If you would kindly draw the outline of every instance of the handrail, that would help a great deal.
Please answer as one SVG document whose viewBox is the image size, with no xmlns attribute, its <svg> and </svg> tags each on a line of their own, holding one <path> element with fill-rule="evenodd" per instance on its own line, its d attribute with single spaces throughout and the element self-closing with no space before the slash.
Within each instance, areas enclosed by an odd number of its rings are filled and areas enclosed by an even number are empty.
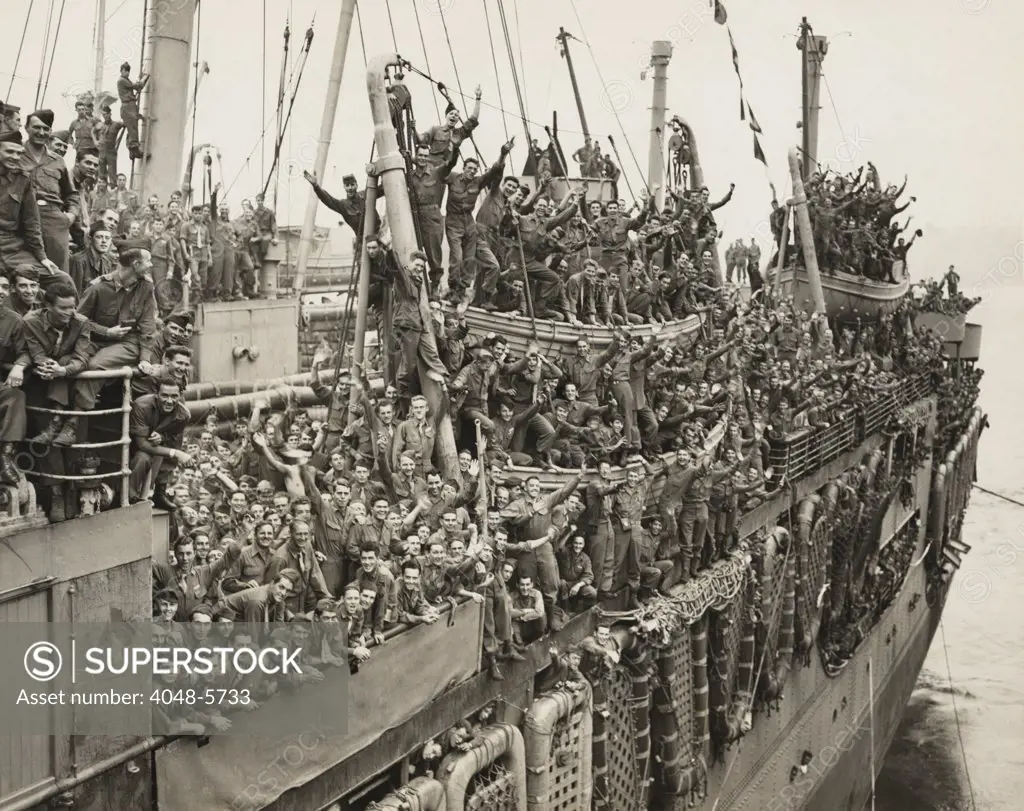
<svg viewBox="0 0 1024 811">
<path fill-rule="evenodd" d="M 880 431 L 899 410 L 927 395 L 931 390 L 928 374 L 920 374 L 903 380 L 828 426 L 800 428 L 780 439 L 769 438 L 769 462 L 778 475 L 778 481 L 783 475 L 792 483 L 861 444 L 866 438 Z"/>
<path fill-rule="evenodd" d="M 121 446 L 121 464 L 119 470 L 106 473 L 69 475 L 64 474 L 44 473 L 34 470 L 23 471 L 26 476 L 35 476 L 57 480 L 77 482 L 96 481 L 121 477 L 121 506 L 128 506 L 130 499 L 130 489 L 129 485 L 131 470 L 130 462 L 131 442 L 129 431 L 130 425 L 130 416 L 133 404 L 131 388 L 133 369 L 129 367 L 111 370 L 90 370 L 84 371 L 68 379 L 77 380 L 122 380 L 123 393 L 121 407 L 86 411 L 36 406 L 26 406 L 27 411 L 64 417 L 84 417 L 108 415 L 121 413 L 121 438 L 112 441 L 75 443 L 64 447 L 71 449 L 90 450 Z"/>
</svg>

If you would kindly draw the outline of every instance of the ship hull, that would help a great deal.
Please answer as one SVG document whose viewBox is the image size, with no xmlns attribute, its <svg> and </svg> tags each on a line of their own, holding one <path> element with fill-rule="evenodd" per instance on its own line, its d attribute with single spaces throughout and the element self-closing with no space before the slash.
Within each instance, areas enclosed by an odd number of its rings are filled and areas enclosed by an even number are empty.
<svg viewBox="0 0 1024 811">
<path fill-rule="evenodd" d="M 871 737 L 866 735 L 860 736 L 851 750 L 842 757 L 820 782 L 804 807 L 810 811 L 862 811 L 870 802 L 872 786 L 871 774 L 873 769 L 876 777 L 882 766 L 887 751 L 894 739 L 906 710 L 942 614 L 944 600 L 928 610 L 928 621 L 921 624 L 903 650 L 889 677 L 876 694 L 875 714 L 876 722 L 874 759 L 872 755 Z M 871 730 L 869 716 L 866 712 L 859 721 L 859 728 Z"/>
</svg>

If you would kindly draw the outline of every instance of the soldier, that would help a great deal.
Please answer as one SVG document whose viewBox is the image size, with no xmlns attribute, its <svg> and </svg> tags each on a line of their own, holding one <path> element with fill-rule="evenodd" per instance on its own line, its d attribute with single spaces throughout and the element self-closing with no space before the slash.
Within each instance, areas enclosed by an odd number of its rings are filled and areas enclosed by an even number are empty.
<svg viewBox="0 0 1024 811">
<path fill-rule="evenodd" d="M 131 66 L 126 62 L 120 66 L 120 76 L 117 82 L 117 91 L 119 96 L 121 120 L 126 131 L 127 144 L 130 156 L 133 160 L 144 157 L 140 148 L 138 127 L 139 119 L 139 95 L 149 79 L 147 75 L 142 75 L 139 82 L 132 82 L 130 78 Z"/>
<path fill-rule="evenodd" d="M 0 102 L 0 137 L 11 132 L 20 132 L 21 126 L 20 107 Z"/>
<path fill-rule="evenodd" d="M 106 105 L 101 108 L 102 118 L 94 123 L 94 140 L 99 151 L 100 165 L 97 176 L 109 186 L 114 186 L 116 182 L 118 136 L 123 129 L 123 124 L 112 119 L 112 112 L 110 106 Z"/>
<path fill-rule="evenodd" d="M 68 127 L 76 153 L 80 153 L 83 149 L 92 150 L 97 149 L 97 142 L 95 136 L 95 131 L 98 120 L 92 113 L 92 107 L 88 102 L 80 101 L 74 106 L 78 116 Z"/>
<path fill-rule="evenodd" d="M 227 203 L 216 203 L 216 188 L 211 198 L 210 209 L 211 222 L 210 229 L 212 252 L 212 263 L 209 275 L 209 283 L 206 297 L 207 301 L 226 300 L 238 300 L 242 297 L 236 292 L 236 254 L 239 243 L 238 233 L 230 219 L 230 212 Z"/>
<path fill-rule="evenodd" d="M 514 177 L 508 176 L 504 178 L 494 178 L 486 189 L 486 193 L 477 211 L 476 218 L 476 228 L 477 236 L 476 257 L 478 272 L 483 271 L 477 297 L 483 309 L 492 311 L 496 308 L 494 303 L 501 269 L 496 256 L 500 253 L 499 236 L 499 229 L 510 208 L 510 202 L 519 191 L 519 181 Z M 514 137 L 508 142 L 510 146 L 514 144 Z"/>
<path fill-rule="evenodd" d="M 264 205 L 264 194 L 256 194 L 255 199 L 255 207 L 253 216 L 257 229 L 258 241 L 254 243 L 254 261 L 257 268 L 261 268 L 268 249 L 268 245 L 278 245 L 278 231 L 275 212 Z"/>
<path fill-rule="evenodd" d="M 440 280 L 442 272 L 442 244 L 444 229 L 440 206 L 445 194 L 445 181 L 453 168 L 458 156 L 458 152 L 452 152 L 450 158 L 444 164 L 439 164 L 432 160 L 429 144 L 419 144 L 416 149 L 415 165 L 408 179 L 412 188 L 413 208 L 418 220 L 420 237 L 434 283 Z"/>
<path fill-rule="evenodd" d="M 25 439 L 27 423 L 23 386 L 25 370 L 31 361 L 26 348 L 22 317 L 5 306 L 10 294 L 10 280 L 0 274 L 0 364 L 11 365 L 5 381 L 0 382 L 0 484 L 17 487 L 21 478 L 13 460 L 15 444 Z"/>
<path fill-rule="evenodd" d="M 182 276 L 185 265 L 185 261 L 180 242 L 175 236 L 167 232 L 164 218 L 156 217 L 150 223 L 151 254 L 153 266 L 152 274 L 157 305 L 161 317 L 165 316 L 175 308 L 182 298 Z"/>
<path fill-rule="evenodd" d="M 201 296 L 206 295 L 210 263 L 210 237 L 208 223 L 208 212 L 205 206 L 198 205 L 192 207 L 192 218 L 181 225 L 180 238 L 185 247 L 185 251 L 188 258 L 190 283 L 191 287 Z"/>
<path fill-rule="evenodd" d="M 430 160 L 435 163 L 446 164 L 459 149 L 464 140 L 471 137 L 472 131 L 478 126 L 482 95 L 482 89 L 478 86 L 475 90 L 475 102 L 473 110 L 465 122 L 460 124 L 460 115 L 454 104 L 449 100 L 445 110 L 445 120 L 443 124 L 433 127 L 426 133 L 417 137 L 417 144 L 427 146 Z"/>
<path fill-rule="evenodd" d="M 40 226 L 47 256 L 63 271 L 67 270 L 70 246 L 70 226 L 80 216 L 78 194 L 71 181 L 69 173 L 63 159 L 50 152 L 48 148 L 54 115 L 52 110 L 38 110 L 27 117 L 26 128 L 29 136 L 22 158 L 22 168 L 31 179 L 39 211 Z"/>
<path fill-rule="evenodd" d="M 18 266 L 27 264 L 41 266 L 45 269 L 45 286 L 59 279 L 70 283 L 70 278 L 48 258 L 45 249 L 40 222 L 40 216 L 31 179 L 23 168 L 24 151 L 21 133 L 17 131 L 10 131 L 0 136 L 0 200 L 6 201 L 0 208 L 0 270 L 10 274 Z"/>
<path fill-rule="evenodd" d="M 363 236 L 366 194 L 365 190 L 359 190 L 356 176 L 351 174 L 344 175 L 342 181 L 346 197 L 340 199 L 336 198 L 325 191 L 319 184 L 316 177 L 308 171 L 304 171 L 303 176 L 309 182 L 318 198 L 328 208 L 342 216 L 344 223 L 352 229 L 355 235 L 356 256 L 360 253 L 359 247 Z M 375 211 L 374 233 L 379 232 L 381 223 L 380 218 Z"/>
<path fill-rule="evenodd" d="M 449 252 L 450 273 L 456 275 L 465 292 L 465 301 L 467 305 L 472 299 L 477 271 L 476 255 L 477 251 L 477 235 L 473 214 L 481 189 L 489 187 L 496 181 L 500 181 L 506 159 L 512 148 L 512 141 L 502 145 L 498 161 L 483 174 L 479 174 L 480 161 L 472 157 L 464 159 L 462 172 L 452 172 L 447 176 L 448 193 L 445 223 L 445 229 Z"/>
</svg>

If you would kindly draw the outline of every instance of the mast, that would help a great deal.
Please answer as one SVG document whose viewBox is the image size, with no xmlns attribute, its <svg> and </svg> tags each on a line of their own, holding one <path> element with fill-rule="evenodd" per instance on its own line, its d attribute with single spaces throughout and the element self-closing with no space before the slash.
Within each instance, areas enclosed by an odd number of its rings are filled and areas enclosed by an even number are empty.
<svg viewBox="0 0 1024 811">
<path fill-rule="evenodd" d="M 142 94 L 141 106 L 140 139 L 144 151 L 149 156 L 135 162 L 137 190 L 142 198 L 155 194 L 164 200 L 177 188 L 182 169 L 187 107 L 192 83 L 189 82 L 194 18 L 198 0 L 178 0 L 174 3 L 149 3 L 145 24 L 146 51 L 143 61 L 143 72 L 152 77 Z"/>
<path fill-rule="evenodd" d="M 400 63 L 399 55 L 391 53 L 370 59 L 367 66 L 367 87 L 374 128 L 375 143 L 378 156 L 375 166 L 379 186 L 378 193 L 383 192 L 394 252 L 400 262 L 407 263 L 411 254 L 418 246 L 405 174 L 405 160 L 399 151 L 398 138 L 392 123 L 386 85 L 387 69 Z M 454 436 L 451 420 L 445 417 L 437 426 L 436 447 L 443 477 L 461 481 Z M 447 394 L 438 384 L 427 377 L 421 362 L 419 379 L 423 393 L 433 414 L 439 413 Z M 421 288 L 419 307 L 423 326 L 423 338 L 436 343 L 425 291 Z"/>
<path fill-rule="evenodd" d="M 788 156 L 793 188 L 792 211 L 799 237 L 799 241 L 809 282 L 815 313 L 825 315 L 825 305 L 822 286 L 816 256 L 812 229 L 807 206 L 807 199 L 801 174 L 801 160 L 795 148 L 791 148 Z M 783 249 L 780 245 L 780 254 Z"/>
<path fill-rule="evenodd" d="M 667 69 L 672 53 L 672 43 L 668 41 L 655 41 L 652 46 L 651 63 L 654 69 L 649 152 L 649 160 L 647 186 L 652 190 L 659 187 L 655 193 L 656 209 L 659 213 L 664 202 L 665 168 L 665 147 L 664 138 L 667 92 Z"/>
<path fill-rule="evenodd" d="M 323 182 L 337 109 L 350 33 L 357 0 L 343 0 L 339 18 L 325 103 L 321 121 L 317 149 L 314 165 L 314 174 L 319 182 Z M 293 287 L 297 296 L 301 297 L 306 269 L 312 249 L 312 239 L 319 201 L 311 186 L 298 249 Z"/>
<path fill-rule="evenodd" d="M 802 118 L 801 122 L 802 136 L 802 157 L 803 175 L 805 179 L 811 177 L 817 164 L 818 128 L 818 116 L 820 108 L 820 85 L 822 74 L 822 63 L 828 48 L 827 37 L 815 35 L 805 16 L 800 24 L 800 36 L 796 45 L 802 53 Z"/>
<path fill-rule="evenodd" d="M 566 61 L 567 66 L 572 86 L 585 140 L 590 140 L 590 134 L 586 119 L 579 88 L 573 65 L 570 51 L 568 45 L 568 40 L 575 37 L 565 31 L 564 28 L 560 27 L 559 34 L 556 38 L 561 44 L 561 55 Z"/>
<path fill-rule="evenodd" d="M 98 98 L 103 88 L 104 72 L 105 42 L 106 0 L 96 0 L 96 15 L 93 36 L 95 63 L 93 88 Z"/>
</svg>

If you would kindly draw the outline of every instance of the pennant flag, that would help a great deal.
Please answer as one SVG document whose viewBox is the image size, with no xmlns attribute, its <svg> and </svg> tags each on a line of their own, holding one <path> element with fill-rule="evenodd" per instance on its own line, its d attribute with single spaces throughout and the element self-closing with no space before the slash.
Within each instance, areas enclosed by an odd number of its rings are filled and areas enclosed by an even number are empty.
<svg viewBox="0 0 1024 811">
<path fill-rule="evenodd" d="M 749 125 L 751 129 L 754 132 L 758 134 L 764 134 L 759 124 L 748 101 L 747 103 L 747 111 L 749 118 Z"/>
<path fill-rule="evenodd" d="M 727 21 L 727 12 L 725 7 L 720 0 L 714 0 L 714 18 L 717 24 L 725 24 Z"/>
<path fill-rule="evenodd" d="M 738 78 L 740 87 L 740 121 L 745 120 L 745 106 L 743 94 L 743 83 L 739 65 L 738 51 L 735 45 L 731 29 L 727 27 L 727 31 L 731 50 L 734 69 Z"/>
<path fill-rule="evenodd" d="M 761 162 L 767 167 L 767 163 L 766 158 L 758 138 L 757 133 L 754 133 L 753 137 L 754 145 L 754 157 Z"/>
</svg>

